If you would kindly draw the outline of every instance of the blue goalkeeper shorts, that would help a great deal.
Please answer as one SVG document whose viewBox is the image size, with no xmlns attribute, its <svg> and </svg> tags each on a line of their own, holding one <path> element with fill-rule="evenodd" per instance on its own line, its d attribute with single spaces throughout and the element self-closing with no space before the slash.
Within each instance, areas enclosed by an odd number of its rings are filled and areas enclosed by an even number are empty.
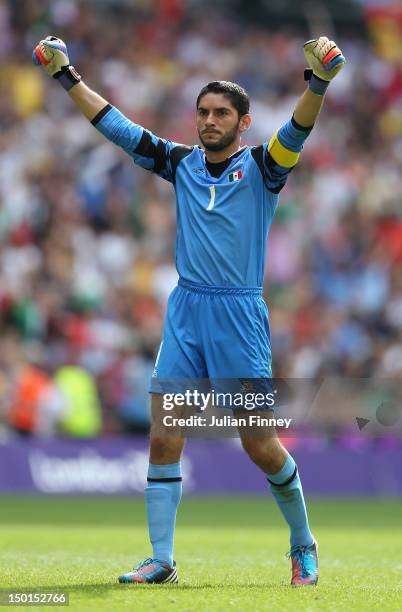
<svg viewBox="0 0 402 612">
<path fill-rule="evenodd" d="M 163 337 L 156 360 L 149 391 L 154 393 L 181 392 L 181 385 L 186 386 L 186 381 L 194 381 L 195 386 L 199 380 L 241 379 L 270 379 L 272 375 L 271 370 L 271 349 L 267 307 L 263 299 L 261 288 L 223 288 L 196 285 L 187 281 L 179 280 L 179 284 L 170 295 L 164 325 Z"/>
</svg>

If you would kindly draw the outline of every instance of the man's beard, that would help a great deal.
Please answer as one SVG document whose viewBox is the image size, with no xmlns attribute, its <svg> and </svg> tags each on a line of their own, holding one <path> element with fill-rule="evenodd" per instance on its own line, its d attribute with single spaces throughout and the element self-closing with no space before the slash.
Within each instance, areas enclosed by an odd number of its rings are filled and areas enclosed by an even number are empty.
<svg viewBox="0 0 402 612">
<path fill-rule="evenodd" d="M 198 130 L 199 137 L 201 142 L 207 151 L 218 152 L 228 147 L 236 140 L 238 134 L 239 126 L 239 122 L 234 128 L 224 135 L 222 137 L 219 141 L 212 143 L 206 143 L 201 134 Z"/>
</svg>

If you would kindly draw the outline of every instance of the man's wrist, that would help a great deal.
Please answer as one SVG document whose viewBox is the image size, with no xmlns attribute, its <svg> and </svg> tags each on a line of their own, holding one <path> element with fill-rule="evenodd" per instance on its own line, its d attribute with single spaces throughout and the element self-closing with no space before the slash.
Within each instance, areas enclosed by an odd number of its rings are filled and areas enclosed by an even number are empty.
<svg viewBox="0 0 402 612">
<path fill-rule="evenodd" d="M 72 65 L 63 66 L 63 67 L 60 71 L 53 75 L 54 77 L 61 85 L 67 92 L 78 83 L 81 81 L 81 77 Z"/>
<path fill-rule="evenodd" d="M 327 81 L 315 75 L 311 69 L 306 69 L 304 73 L 304 79 L 309 82 L 308 86 L 311 91 L 317 95 L 323 96 L 328 88 L 330 81 Z"/>
</svg>

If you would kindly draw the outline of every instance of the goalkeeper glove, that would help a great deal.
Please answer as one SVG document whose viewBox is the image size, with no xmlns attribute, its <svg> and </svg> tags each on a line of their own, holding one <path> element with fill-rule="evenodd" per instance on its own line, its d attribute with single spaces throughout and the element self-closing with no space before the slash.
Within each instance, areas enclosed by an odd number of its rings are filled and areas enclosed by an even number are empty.
<svg viewBox="0 0 402 612">
<path fill-rule="evenodd" d="M 53 36 L 47 36 L 45 39 L 40 41 L 33 51 L 32 56 L 33 63 L 37 65 L 41 64 L 49 75 L 58 80 L 65 90 L 68 91 L 81 80 L 81 76 L 76 71 L 70 64 L 65 43 L 60 39 Z"/>
<path fill-rule="evenodd" d="M 307 41 L 304 45 L 304 54 L 310 69 L 305 71 L 305 80 L 309 80 L 309 86 L 310 90 L 319 95 L 324 95 L 329 83 L 344 66 L 346 62 L 345 58 L 335 42 L 330 40 L 327 37 L 323 36 L 317 39 Z"/>
</svg>

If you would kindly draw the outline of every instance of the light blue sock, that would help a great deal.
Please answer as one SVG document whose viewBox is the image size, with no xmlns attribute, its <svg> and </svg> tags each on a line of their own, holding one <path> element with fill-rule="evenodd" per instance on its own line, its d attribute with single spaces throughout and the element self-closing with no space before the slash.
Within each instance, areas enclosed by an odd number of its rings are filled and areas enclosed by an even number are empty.
<svg viewBox="0 0 402 612">
<path fill-rule="evenodd" d="M 308 546 L 313 543 L 314 539 L 310 531 L 301 483 L 295 462 L 289 453 L 283 467 L 275 474 L 267 474 L 267 479 L 270 485 L 272 493 L 275 498 L 280 509 L 290 528 L 290 543 L 291 547 L 299 545 L 302 546 Z"/>
<path fill-rule="evenodd" d="M 180 463 L 163 465 L 150 464 L 148 471 L 148 484 L 145 490 L 148 520 L 148 524 L 150 540 L 153 547 L 153 558 L 168 562 L 171 567 L 173 564 L 173 543 L 177 509 L 181 499 L 182 487 L 181 468 Z"/>
</svg>

